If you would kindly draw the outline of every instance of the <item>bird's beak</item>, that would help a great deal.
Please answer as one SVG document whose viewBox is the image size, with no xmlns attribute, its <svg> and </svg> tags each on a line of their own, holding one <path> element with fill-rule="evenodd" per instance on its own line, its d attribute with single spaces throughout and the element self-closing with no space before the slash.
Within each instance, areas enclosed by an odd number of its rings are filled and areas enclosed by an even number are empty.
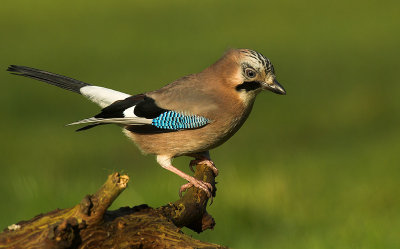
<svg viewBox="0 0 400 249">
<path fill-rule="evenodd" d="M 286 95 L 286 91 L 285 90 L 276 79 L 273 79 L 272 83 L 269 83 L 265 82 L 261 85 L 263 85 L 263 90 L 268 90 L 277 94 L 284 95 Z"/>
</svg>

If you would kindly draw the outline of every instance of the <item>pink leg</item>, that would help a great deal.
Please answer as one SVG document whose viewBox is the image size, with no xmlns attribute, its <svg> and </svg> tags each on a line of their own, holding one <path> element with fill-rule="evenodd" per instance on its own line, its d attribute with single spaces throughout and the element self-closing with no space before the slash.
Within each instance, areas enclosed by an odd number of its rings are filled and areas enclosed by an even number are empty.
<svg viewBox="0 0 400 249">
<path fill-rule="evenodd" d="M 190 176 L 174 167 L 171 162 L 172 157 L 168 156 L 158 155 L 157 158 L 157 162 L 164 168 L 176 174 L 189 182 L 189 183 L 182 185 L 179 192 L 180 197 L 182 193 L 183 192 L 188 188 L 189 188 L 193 186 L 199 188 L 207 193 L 208 198 L 212 198 L 212 194 L 211 193 L 213 189 L 212 185 L 209 183 L 201 181 L 191 176 Z"/>
<path fill-rule="evenodd" d="M 193 172 L 194 172 L 193 167 L 194 166 L 198 164 L 204 164 L 211 168 L 213 171 L 215 176 L 217 176 L 219 172 L 214 163 L 211 159 L 208 151 L 204 152 L 190 155 L 191 156 L 195 158 L 195 159 L 190 162 L 189 166 L 192 171 Z"/>
</svg>

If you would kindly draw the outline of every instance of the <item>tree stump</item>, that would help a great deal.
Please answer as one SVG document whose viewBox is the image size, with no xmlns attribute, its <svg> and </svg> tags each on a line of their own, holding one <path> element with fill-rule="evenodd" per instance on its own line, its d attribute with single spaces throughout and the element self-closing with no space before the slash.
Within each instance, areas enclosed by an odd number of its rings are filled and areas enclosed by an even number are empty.
<svg viewBox="0 0 400 249">
<path fill-rule="evenodd" d="M 6 228 L 0 235 L 0 248 L 53 248 L 57 249 L 76 248 L 88 249 L 95 248 L 214 248 L 228 248 L 222 246 L 197 240 L 183 233 L 180 228 L 186 227 L 199 233 L 207 229 L 212 229 L 216 223 L 206 210 L 208 200 L 207 193 L 191 186 L 179 200 L 157 208 L 152 208 L 145 204 L 133 207 L 123 207 L 113 211 L 106 211 L 110 205 L 127 186 L 130 177 L 116 173 L 112 173 L 102 187 L 95 194 L 85 196 L 81 202 L 72 208 L 66 209 L 57 209 L 45 214 L 40 214 L 28 221 L 21 221 Z M 208 182 L 214 187 L 214 197 L 215 195 L 215 177 L 211 169 L 205 165 L 196 165 L 195 178 Z"/>
</svg>

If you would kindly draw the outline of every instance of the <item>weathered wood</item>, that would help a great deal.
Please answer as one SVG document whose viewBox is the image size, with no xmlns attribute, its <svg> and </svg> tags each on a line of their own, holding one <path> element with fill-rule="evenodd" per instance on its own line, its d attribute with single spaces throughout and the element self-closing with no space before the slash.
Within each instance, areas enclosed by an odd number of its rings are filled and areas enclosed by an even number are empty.
<svg viewBox="0 0 400 249">
<path fill-rule="evenodd" d="M 72 248 L 202 248 L 226 248 L 218 245 L 199 241 L 181 232 L 180 228 L 187 227 L 197 232 L 201 232 L 207 229 L 212 229 L 215 224 L 214 219 L 206 211 L 208 197 L 203 191 L 192 187 L 178 200 L 155 209 L 144 204 L 136 207 L 125 207 L 112 211 L 106 210 L 118 196 L 127 186 L 130 177 L 116 173 L 110 175 L 104 185 L 93 195 L 88 195 L 78 204 L 72 208 L 62 210 L 58 209 L 45 214 L 41 214 L 28 221 L 22 221 L 6 229 L 0 235 L 0 248 L 55 248 L 59 249 Z M 197 165 L 195 174 L 196 178 L 213 184 L 215 196 L 215 182 L 212 170 L 204 165 Z"/>
<path fill-rule="evenodd" d="M 212 229 L 215 224 L 214 220 L 206 211 L 208 200 L 207 194 L 203 191 L 197 188 L 193 188 L 188 189 L 186 193 L 180 199 L 173 203 L 168 204 L 159 208 L 163 215 L 171 219 L 176 226 L 181 227 L 187 227 L 199 233 L 207 229 Z M 203 181 L 210 183 L 213 187 L 213 196 L 215 196 L 216 190 L 215 183 L 215 179 L 213 171 L 208 167 L 204 165 L 198 165 L 195 172 L 194 177 Z"/>
</svg>

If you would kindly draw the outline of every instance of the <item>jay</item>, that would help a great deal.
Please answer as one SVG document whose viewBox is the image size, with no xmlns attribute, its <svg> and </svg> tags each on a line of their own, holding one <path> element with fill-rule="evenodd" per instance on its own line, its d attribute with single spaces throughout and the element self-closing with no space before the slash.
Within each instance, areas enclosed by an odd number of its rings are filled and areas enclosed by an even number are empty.
<svg viewBox="0 0 400 249">
<path fill-rule="evenodd" d="M 254 50 L 246 49 L 233 49 L 228 51 L 215 63 L 201 72 L 183 77 L 157 90 L 135 95 L 131 95 L 103 87 L 93 85 L 64 76 L 24 66 L 11 65 L 7 70 L 14 74 L 39 80 L 82 95 L 103 108 L 100 113 L 92 117 L 75 122 L 69 125 L 85 124 L 78 131 L 105 124 L 116 124 L 122 127 L 125 134 L 134 141 L 143 153 L 156 155 L 157 162 L 164 168 L 178 175 L 189 182 L 180 188 L 180 194 L 188 188 L 193 186 L 202 189 L 211 198 L 212 186 L 208 183 L 198 180 L 174 167 L 172 163 L 172 159 L 179 156 L 189 156 L 195 158 L 190 162 L 190 167 L 199 163 L 205 164 L 212 168 L 215 175 L 219 172 L 210 158 L 209 151 L 227 141 L 243 124 L 251 112 L 257 94 L 264 90 L 283 95 L 287 93 L 276 79 L 274 68 L 269 59 Z"/>
</svg>

